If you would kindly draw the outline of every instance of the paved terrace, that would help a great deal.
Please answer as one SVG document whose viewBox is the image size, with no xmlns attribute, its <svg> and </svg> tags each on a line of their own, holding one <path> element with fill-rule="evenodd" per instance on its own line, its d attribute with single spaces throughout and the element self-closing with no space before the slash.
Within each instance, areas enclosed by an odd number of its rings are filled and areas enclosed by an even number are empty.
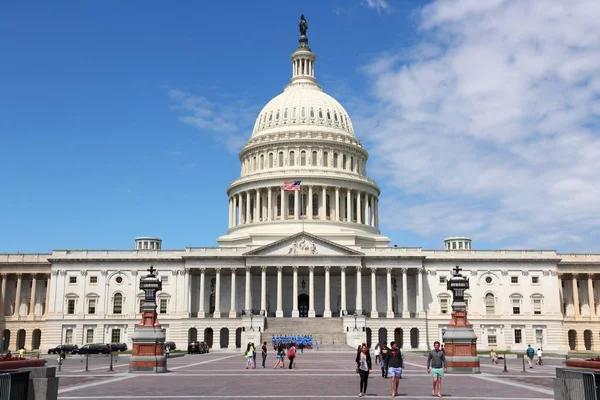
<svg viewBox="0 0 600 400">
<path fill-rule="evenodd" d="M 355 374 L 354 352 L 334 352 L 309 351 L 298 354 L 297 368 L 293 370 L 283 369 L 273 370 L 275 357 L 269 353 L 266 369 L 245 370 L 245 357 L 239 353 L 213 353 L 201 355 L 188 355 L 168 360 L 170 373 L 141 375 L 128 373 L 127 357 L 122 357 L 115 363 L 114 372 L 108 372 L 108 357 L 89 357 L 89 372 L 84 372 L 85 364 L 77 355 L 63 363 L 60 382 L 59 399 L 253 399 L 333 399 L 356 398 L 359 392 L 359 377 Z M 481 375 L 448 375 L 444 378 L 443 391 L 444 397 L 455 400 L 504 399 L 512 400 L 539 399 L 553 399 L 553 384 L 554 368 L 562 362 L 556 359 L 553 365 L 546 365 L 522 372 L 521 360 L 509 360 L 508 373 L 504 373 L 502 365 L 490 365 L 486 359 Z M 398 399 L 431 399 L 431 379 L 425 368 L 426 358 L 419 354 L 410 354 L 405 357 L 405 373 L 401 381 Z M 369 381 L 368 398 L 390 398 L 390 381 L 382 378 L 379 370 L 375 370 Z M 48 365 L 55 365 L 56 361 L 52 358 Z"/>
</svg>

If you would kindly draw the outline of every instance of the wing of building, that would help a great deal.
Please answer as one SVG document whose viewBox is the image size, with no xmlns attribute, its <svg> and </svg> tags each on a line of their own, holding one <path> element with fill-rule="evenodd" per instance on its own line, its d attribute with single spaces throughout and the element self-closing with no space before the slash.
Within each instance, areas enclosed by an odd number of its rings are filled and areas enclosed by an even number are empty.
<svg viewBox="0 0 600 400">
<path fill-rule="evenodd" d="M 523 351 L 529 344 L 555 352 L 599 350 L 600 321 L 597 315 L 598 289 L 596 283 L 600 255 L 557 254 L 554 250 L 474 250 L 470 238 L 449 237 L 441 250 L 390 246 L 390 240 L 379 231 L 379 186 L 367 174 L 368 154 L 355 133 L 350 116 L 338 101 L 325 93 L 315 78 L 316 57 L 303 34 L 291 58 L 292 76 L 284 91 L 267 103 L 258 116 L 251 136 L 239 154 L 241 174 L 227 189 L 229 204 L 228 228 L 215 247 L 190 247 L 178 250 L 163 250 L 161 238 L 138 237 L 132 250 L 56 250 L 49 254 L 0 254 L 0 325 L 3 349 L 46 349 L 61 344 L 128 343 L 140 316 L 139 278 L 153 264 L 164 283 L 158 298 L 159 317 L 170 341 L 184 349 L 189 341 L 204 340 L 214 349 L 242 348 L 248 340 L 263 341 L 282 335 L 310 335 L 323 346 L 397 341 L 405 349 L 426 349 L 433 340 L 440 340 L 450 317 L 451 298 L 445 282 L 455 264 L 461 266 L 471 280 L 467 297 L 469 317 L 478 337 L 478 348 Z"/>
</svg>

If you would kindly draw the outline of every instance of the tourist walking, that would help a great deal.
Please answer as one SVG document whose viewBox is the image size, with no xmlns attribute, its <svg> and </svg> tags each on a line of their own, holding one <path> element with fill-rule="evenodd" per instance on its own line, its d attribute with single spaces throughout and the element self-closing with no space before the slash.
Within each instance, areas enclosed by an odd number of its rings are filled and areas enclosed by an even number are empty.
<svg viewBox="0 0 600 400">
<path fill-rule="evenodd" d="M 541 366 L 542 364 L 542 357 L 543 353 L 541 349 L 542 348 L 538 348 L 537 353 L 538 361 L 537 359 L 537 364 Z"/>
<path fill-rule="evenodd" d="M 387 374 L 391 379 L 391 397 L 396 397 L 398 394 L 399 378 L 400 380 L 402 376 L 403 364 L 403 358 L 401 352 L 396 343 L 393 341 L 390 343 L 391 347 L 387 352 L 386 357 Z"/>
<path fill-rule="evenodd" d="M 387 372 L 388 374 L 386 363 L 386 359 L 388 350 L 387 346 L 387 342 L 384 342 L 380 349 L 381 367 L 382 376 L 383 378 L 387 378 Z"/>
<path fill-rule="evenodd" d="M 292 369 L 294 365 L 296 350 L 295 343 L 291 343 L 289 348 L 288 349 L 287 354 L 289 361 L 289 369 Z"/>
<path fill-rule="evenodd" d="M 277 361 L 273 368 L 274 369 L 279 368 L 277 367 L 284 368 L 284 354 L 285 352 L 282 344 L 279 344 L 277 347 L 277 356 L 276 354 Z"/>
<path fill-rule="evenodd" d="M 247 348 L 245 354 L 247 360 L 246 363 L 246 369 L 250 369 L 249 368 L 253 369 L 255 368 L 254 355 L 255 350 L 252 342 L 248 342 Z"/>
<path fill-rule="evenodd" d="M 532 348 L 530 344 L 529 344 L 527 349 L 526 350 L 526 355 L 528 364 L 530 369 L 534 368 L 533 367 L 533 360 L 535 353 L 534 349 Z"/>
<path fill-rule="evenodd" d="M 381 351 L 379 343 L 377 343 L 374 349 L 375 361 L 375 363 L 377 366 L 380 360 L 380 351 Z"/>
<path fill-rule="evenodd" d="M 498 358 L 498 356 L 494 349 L 491 349 L 490 356 L 492 360 L 492 364 L 497 364 Z"/>
<path fill-rule="evenodd" d="M 262 364 L 262 368 L 263 368 L 267 367 L 265 366 L 267 355 L 267 342 L 265 341 L 262 346 L 261 348 Z"/>
<path fill-rule="evenodd" d="M 441 398 L 442 396 L 442 379 L 444 375 L 447 371 L 447 367 L 446 360 L 444 353 L 440 348 L 440 342 L 435 340 L 434 345 L 434 349 L 429 352 L 427 363 L 427 372 L 432 374 L 433 380 L 433 388 L 431 394 L 433 396 L 435 396 L 437 391 L 437 396 Z"/>
<path fill-rule="evenodd" d="M 357 355 L 355 360 L 357 364 L 357 371 L 360 377 L 360 392 L 358 396 L 361 397 L 366 396 L 366 394 L 368 383 L 368 379 L 369 375 L 372 371 L 371 358 L 367 348 L 366 344 L 362 344 L 360 352 Z"/>
</svg>

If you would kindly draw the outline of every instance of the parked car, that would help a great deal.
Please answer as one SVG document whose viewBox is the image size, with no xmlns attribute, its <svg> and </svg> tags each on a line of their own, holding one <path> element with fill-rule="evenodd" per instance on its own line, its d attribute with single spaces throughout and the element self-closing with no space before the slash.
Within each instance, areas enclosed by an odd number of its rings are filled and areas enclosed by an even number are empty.
<svg viewBox="0 0 600 400">
<path fill-rule="evenodd" d="M 176 349 L 176 345 L 175 342 L 171 341 L 165 341 L 164 345 L 165 347 L 168 346 L 171 352 L 172 351 Z"/>
<path fill-rule="evenodd" d="M 48 350 L 48 354 L 59 354 L 63 351 L 66 353 L 72 353 L 78 349 L 77 345 L 66 344 L 62 344 Z"/>
<path fill-rule="evenodd" d="M 127 351 L 128 349 L 127 344 L 125 343 L 110 343 L 111 351 L 116 351 L 120 352 Z"/>
<path fill-rule="evenodd" d="M 73 351 L 73 354 L 79 354 L 83 355 L 88 354 L 110 354 L 111 348 L 111 346 L 106 344 L 101 343 L 99 344 L 87 344 L 79 348 L 75 351 Z"/>
</svg>

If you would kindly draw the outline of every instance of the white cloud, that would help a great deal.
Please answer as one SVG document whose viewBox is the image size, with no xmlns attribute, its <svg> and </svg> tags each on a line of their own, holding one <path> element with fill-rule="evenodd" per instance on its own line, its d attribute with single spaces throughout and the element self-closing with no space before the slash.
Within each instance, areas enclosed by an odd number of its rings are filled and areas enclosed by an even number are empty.
<svg viewBox="0 0 600 400">
<path fill-rule="evenodd" d="M 365 0 L 363 3 L 366 7 L 374 9 L 378 11 L 379 12 L 388 11 L 389 9 L 389 5 L 386 0 Z"/>
<path fill-rule="evenodd" d="M 243 144 L 249 137 L 253 123 L 258 111 L 256 107 L 248 106 L 244 101 L 211 101 L 202 96 L 179 90 L 173 89 L 168 91 L 168 95 L 176 104 L 172 109 L 183 111 L 185 115 L 179 115 L 179 121 L 197 128 L 202 132 L 214 136 L 215 140 L 227 147 L 229 151 L 236 153 L 241 149 Z"/>
<path fill-rule="evenodd" d="M 419 12 L 421 40 L 409 51 L 395 57 L 385 54 L 364 69 L 371 79 L 376 112 L 356 116 L 355 123 L 371 148 L 371 170 L 383 183 L 386 207 L 381 210 L 389 228 L 409 230 L 427 236 L 469 235 L 475 238 L 508 246 L 600 250 L 598 232 L 600 224 L 600 26 L 600 3 L 596 1 L 554 1 L 465 0 L 461 1 L 434 1 Z"/>
</svg>

